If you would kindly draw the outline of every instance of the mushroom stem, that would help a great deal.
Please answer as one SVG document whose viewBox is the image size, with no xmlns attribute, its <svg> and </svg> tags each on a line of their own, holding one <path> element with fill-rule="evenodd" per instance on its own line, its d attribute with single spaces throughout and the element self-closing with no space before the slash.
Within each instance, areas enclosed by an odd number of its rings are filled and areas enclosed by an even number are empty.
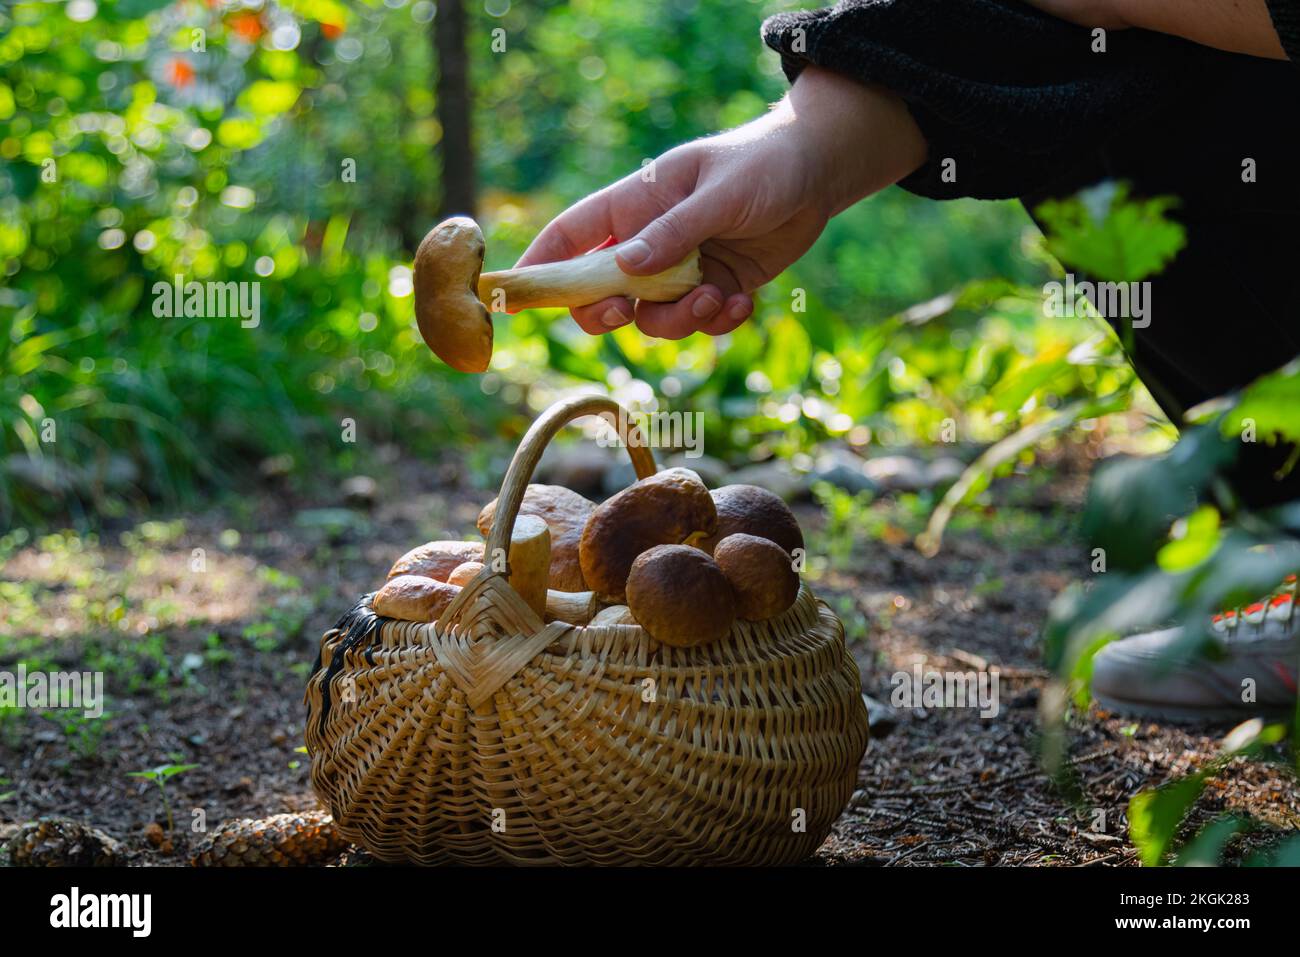
<svg viewBox="0 0 1300 957">
<path fill-rule="evenodd" d="M 508 551 L 507 581 L 540 618 L 544 618 L 547 599 L 550 557 L 550 539 L 549 528 L 541 518 L 529 515 L 517 517 L 514 525 Z"/>
<path fill-rule="evenodd" d="M 596 597 L 593 591 L 571 592 L 548 589 L 545 610 L 545 621 L 560 621 L 579 625 L 588 623 L 596 613 L 597 605 Z"/>
<path fill-rule="evenodd" d="M 662 272 L 649 276 L 635 276 L 625 273 L 614 259 L 621 245 L 610 247 L 573 259 L 481 274 L 477 286 L 478 298 L 492 311 L 500 312 L 542 307 L 574 307 L 592 304 L 613 295 L 658 302 L 676 301 L 698 286 L 702 280 L 699 250 L 695 250 L 679 263 Z"/>
</svg>

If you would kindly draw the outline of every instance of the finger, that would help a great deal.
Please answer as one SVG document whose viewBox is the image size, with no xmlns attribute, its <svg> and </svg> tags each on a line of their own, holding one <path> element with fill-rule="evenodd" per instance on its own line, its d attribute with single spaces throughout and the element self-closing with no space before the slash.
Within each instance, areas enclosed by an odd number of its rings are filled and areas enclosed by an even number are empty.
<svg viewBox="0 0 1300 957">
<path fill-rule="evenodd" d="M 652 221 L 621 247 L 616 257 L 621 268 L 633 275 L 651 275 L 675 265 L 717 232 L 722 226 L 726 213 L 717 202 L 696 193 L 671 208 Z"/>
<path fill-rule="evenodd" d="M 583 198 L 550 222 L 535 238 L 518 261 L 515 268 L 568 259 L 597 247 L 615 233 L 612 227 L 610 193 L 608 188 Z"/>
<path fill-rule="evenodd" d="M 747 321 L 754 311 L 754 304 L 751 297 L 743 293 L 730 296 L 720 311 L 711 319 L 702 324 L 699 330 L 711 336 L 721 336 L 734 330 Z"/>
<path fill-rule="evenodd" d="M 636 323 L 641 332 L 649 337 L 677 340 L 689 336 L 718 314 L 726 299 L 720 290 L 712 284 L 703 284 L 675 303 L 654 303 L 639 299 L 636 305 Z"/>
<path fill-rule="evenodd" d="M 747 292 L 740 278 L 738 270 L 741 262 L 733 255 L 711 243 L 701 248 L 702 283 L 715 285 L 721 290 L 725 299 L 739 293 Z"/>
<path fill-rule="evenodd" d="M 596 303 L 585 306 L 572 308 L 570 312 L 581 328 L 593 335 L 602 334 L 632 322 L 634 318 L 634 308 L 631 301 L 623 297 L 611 297 Z"/>
</svg>

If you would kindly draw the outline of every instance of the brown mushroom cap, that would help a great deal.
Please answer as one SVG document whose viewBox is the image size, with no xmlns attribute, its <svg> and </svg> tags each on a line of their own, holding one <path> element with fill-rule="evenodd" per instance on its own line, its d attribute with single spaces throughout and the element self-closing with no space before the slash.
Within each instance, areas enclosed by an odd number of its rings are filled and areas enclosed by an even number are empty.
<svg viewBox="0 0 1300 957">
<path fill-rule="evenodd" d="M 467 217 L 454 217 L 439 224 L 427 233 L 416 251 L 413 282 L 417 325 L 425 342 L 434 353 L 451 367 L 463 372 L 484 372 L 488 367 L 493 349 L 493 329 L 489 313 L 478 297 L 477 286 L 483 263 L 485 244 L 479 225 Z"/>
<path fill-rule="evenodd" d="M 447 577 L 447 583 L 461 587 L 468 585 L 482 570 L 485 566 L 482 562 L 470 561 L 457 566 Z"/>
<path fill-rule="evenodd" d="M 411 621 L 430 622 L 437 619 L 461 591 L 460 587 L 419 575 L 401 575 L 389 580 L 375 595 L 372 601 L 373 610 L 380 616 Z"/>
<path fill-rule="evenodd" d="M 799 578 L 793 567 L 791 556 L 780 545 L 769 539 L 744 533 L 736 533 L 723 538 L 715 548 L 713 556 L 732 588 L 735 598 L 737 616 L 747 620 L 756 621 L 772 617 L 789 609 L 796 600 L 799 589 Z"/>
<path fill-rule="evenodd" d="M 404 575 L 417 575 L 445 582 L 451 572 L 458 566 L 469 561 L 483 561 L 483 543 L 456 541 L 433 541 L 413 549 L 397 560 L 388 574 L 389 579 Z"/>
<path fill-rule="evenodd" d="M 587 590 L 579 559 L 579 546 L 585 524 L 596 506 L 589 499 L 563 486 L 539 484 L 530 484 L 526 488 L 519 515 L 535 515 L 545 521 L 551 533 L 551 557 L 549 587 L 558 591 L 579 592 Z M 498 501 L 495 499 L 482 509 L 477 520 L 477 527 L 485 537 L 489 534 Z"/>
<path fill-rule="evenodd" d="M 792 511 L 778 495 L 758 486 L 738 484 L 720 487 L 711 493 L 718 516 L 717 531 L 699 546 L 712 553 L 721 539 L 736 533 L 755 535 L 773 541 L 791 554 L 805 546 L 800 526 Z"/>
<path fill-rule="evenodd" d="M 653 638 L 667 645 L 686 647 L 712 642 L 728 635 L 735 620 L 734 599 L 730 585 L 718 565 L 703 550 L 685 545 L 660 545 L 647 550 L 634 561 L 627 582 L 627 605 L 633 617 Z"/>
<path fill-rule="evenodd" d="M 640 554 L 657 545 L 692 543 L 715 532 L 717 517 L 715 507 L 706 487 L 694 471 L 674 467 L 643 479 L 613 496 L 595 509 L 587 520 L 580 542 L 580 565 L 586 585 L 607 603 L 623 603 L 628 575 L 634 562 Z"/>
</svg>

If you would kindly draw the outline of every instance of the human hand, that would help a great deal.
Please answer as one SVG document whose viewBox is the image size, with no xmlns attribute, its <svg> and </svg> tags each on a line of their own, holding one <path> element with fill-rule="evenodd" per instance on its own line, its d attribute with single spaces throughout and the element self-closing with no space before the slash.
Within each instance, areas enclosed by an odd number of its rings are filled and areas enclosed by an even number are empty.
<svg viewBox="0 0 1300 957">
<path fill-rule="evenodd" d="M 701 251 L 704 283 L 676 303 L 631 302 L 618 296 L 570 311 L 581 328 L 594 335 L 634 322 L 648 336 L 678 340 L 698 331 L 718 336 L 739 326 L 753 311 L 752 293 L 798 259 L 817 239 L 829 218 L 865 196 L 907 175 L 924 161 L 925 143 L 904 104 L 890 93 L 811 66 L 798 79 L 788 96 L 768 113 L 736 129 L 674 148 L 639 171 L 576 203 L 545 227 L 518 262 L 519 267 L 568 258 L 602 245 L 608 238 L 632 239 L 618 254 L 620 268 L 632 275 L 650 275 L 670 267 L 698 246 Z"/>
</svg>

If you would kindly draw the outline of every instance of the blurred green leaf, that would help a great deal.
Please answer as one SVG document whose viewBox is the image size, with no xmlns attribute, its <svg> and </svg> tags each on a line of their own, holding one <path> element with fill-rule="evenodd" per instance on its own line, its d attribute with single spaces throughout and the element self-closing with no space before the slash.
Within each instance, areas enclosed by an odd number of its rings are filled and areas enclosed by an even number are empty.
<svg viewBox="0 0 1300 957">
<path fill-rule="evenodd" d="M 1099 280 L 1123 282 L 1141 281 L 1161 271 L 1186 244 L 1185 229 L 1167 216 L 1177 201 L 1169 197 L 1142 199 L 1131 198 L 1125 185 L 1106 184 L 1081 197 L 1044 202 L 1035 211 L 1048 230 L 1048 248 L 1063 263 Z"/>
<path fill-rule="evenodd" d="M 1221 424 L 1222 435 L 1232 439 L 1240 439 L 1248 433 L 1257 439 L 1272 444 L 1280 439 L 1292 443 L 1300 443 L 1300 361 L 1293 361 L 1278 371 L 1262 377 L 1247 387 L 1232 411 L 1223 417 Z"/>
<path fill-rule="evenodd" d="M 289 110 L 299 98 L 300 90 L 296 84 L 284 81 L 259 80 L 252 83 L 240 93 L 237 102 L 241 107 L 255 113 L 265 115 L 275 115 Z"/>
<path fill-rule="evenodd" d="M 1189 516 L 1175 525 L 1177 532 L 1172 540 L 1162 547 L 1157 556 L 1157 562 L 1162 569 L 1171 572 L 1183 571 L 1194 567 L 1207 559 L 1219 544 L 1220 517 L 1217 509 L 1210 505 L 1204 505 L 1197 509 Z"/>
<path fill-rule="evenodd" d="M 1207 778 L 1204 773 L 1195 773 L 1153 790 L 1142 791 L 1132 797 L 1128 806 L 1129 833 L 1144 866 L 1156 866 L 1162 862 L 1185 816 L 1203 792 Z"/>
<path fill-rule="evenodd" d="M 1172 864 L 1177 867 L 1217 867 L 1221 862 L 1223 851 L 1232 837 L 1248 829 L 1250 823 L 1240 818 L 1231 816 L 1210 823 L 1204 827 L 1180 849 Z"/>
</svg>

